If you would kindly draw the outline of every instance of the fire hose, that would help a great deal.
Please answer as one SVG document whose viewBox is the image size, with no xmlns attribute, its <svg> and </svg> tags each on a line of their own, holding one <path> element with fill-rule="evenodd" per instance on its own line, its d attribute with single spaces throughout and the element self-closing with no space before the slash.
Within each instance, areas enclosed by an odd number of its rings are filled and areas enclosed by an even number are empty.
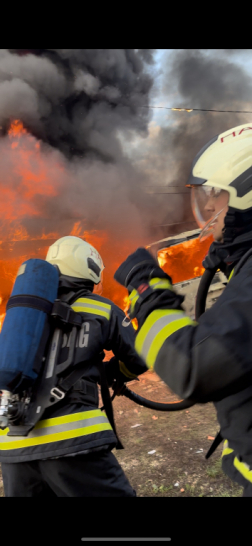
<svg viewBox="0 0 252 546">
<path fill-rule="evenodd" d="M 111 402 L 114 400 L 115 396 L 123 395 L 137 404 L 154 410 L 165 411 L 178 411 L 186 409 L 196 404 L 196 402 L 191 399 L 186 399 L 173 402 L 169 403 L 161 403 L 154 401 L 149 400 L 139 395 L 132 391 L 124 384 L 122 385 L 115 385 L 113 394 L 111 398 Z M 195 313 L 195 319 L 198 320 L 200 316 L 204 313 L 205 309 L 207 296 L 210 285 L 217 270 L 217 266 L 215 270 L 205 270 L 201 278 L 196 298 Z"/>
</svg>

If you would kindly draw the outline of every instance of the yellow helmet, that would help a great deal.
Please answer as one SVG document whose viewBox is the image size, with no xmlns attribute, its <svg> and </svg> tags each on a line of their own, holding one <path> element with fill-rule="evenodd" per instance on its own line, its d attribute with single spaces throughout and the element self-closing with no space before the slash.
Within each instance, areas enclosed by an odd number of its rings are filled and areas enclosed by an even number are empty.
<svg viewBox="0 0 252 546">
<path fill-rule="evenodd" d="M 57 240 L 54 244 L 49 247 L 46 258 L 46 261 L 59 267 L 61 274 L 82 279 L 89 280 L 96 284 L 100 283 L 102 274 L 104 267 L 101 256 L 95 248 L 87 242 L 75 236 L 66 236 Z"/>
</svg>

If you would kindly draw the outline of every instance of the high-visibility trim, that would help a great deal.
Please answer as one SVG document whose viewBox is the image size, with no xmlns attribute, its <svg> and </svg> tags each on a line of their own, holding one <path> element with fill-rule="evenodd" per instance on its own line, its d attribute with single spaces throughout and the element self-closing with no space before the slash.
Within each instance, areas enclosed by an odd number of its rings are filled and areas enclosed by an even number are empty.
<svg viewBox="0 0 252 546">
<path fill-rule="evenodd" d="M 234 452 L 234 450 L 228 447 L 228 442 L 226 439 L 224 442 L 222 454 L 221 456 L 223 457 L 227 455 L 229 455 L 229 454 Z"/>
<path fill-rule="evenodd" d="M 166 289 L 173 290 L 173 287 L 171 283 L 166 279 L 154 278 L 149 281 L 148 285 L 154 290 L 164 290 Z M 130 303 L 131 301 L 130 308 L 130 312 L 133 313 L 136 303 L 140 296 L 137 290 L 135 289 L 130 293 L 129 297 Z"/>
<path fill-rule="evenodd" d="M 235 456 L 234 460 L 233 461 L 234 467 L 239 471 L 242 476 L 250 482 L 252 483 L 252 471 L 249 466 L 244 462 L 239 461 L 238 457 Z M 226 439 L 224 442 L 224 447 L 222 453 L 222 457 L 223 457 L 232 453 L 234 453 L 234 450 L 228 447 L 228 442 Z"/>
<path fill-rule="evenodd" d="M 35 446 L 70 439 L 95 433 L 107 430 L 113 430 L 105 414 L 99 410 L 90 410 L 92 411 L 82 412 L 70 415 L 63 416 L 41 421 L 36 426 L 28 435 L 27 437 L 21 437 L 19 438 L 11 436 L 7 436 L 9 429 L 7 428 L 0 431 L 0 450 L 9 450 Z"/>
<path fill-rule="evenodd" d="M 139 294 L 135 288 L 130 294 L 129 296 L 130 304 L 130 312 L 132 313 L 134 310 L 135 305 L 139 297 Z"/>
<path fill-rule="evenodd" d="M 110 319 L 111 309 L 111 305 L 98 301 L 87 298 L 80 298 L 71 306 L 74 311 L 79 312 L 84 312 L 94 314 L 101 316 L 104 316 L 108 320 Z"/>
<path fill-rule="evenodd" d="M 153 288 L 151 289 L 168 289 L 173 291 L 173 287 L 171 283 L 170 283 L 168 279 L 167 279 L 154 278 L 149 281 L 149 285 Z"/>
<path fill-rule="evenodd" d="M 233 268 L 229 276 L 228 281 L 230 281 L 234 273 L 234 268 Z"/>
<path fill-rule="evenodd" d="M 129 296 L 129 300 L 132 301 L 133 301 L 136 296 L 139 297 L 139 294 L 136 289 L 133 289 Z"/>
<path fill-rule="evenodd" d="M 236 457 L 235 456 L 234 462 L 235 463 L 233 463 L 235 467 L 242 475 L 242 476 L 250 482 L 252 483 L 252 470 L 250 470 L 250 467 L 244 462 L 238 461 L 240 460 Z"/>
<path fill-rule="evenodd" d="M 174 315 L 178 315 L 179 319 L 180 318 L 184 315 L 184 312 L 179 310 L 170 310 L 164 309 L 166 310 L 161 310 L 153 311 L 147 318 L 145 322 L 139 331 L 136 337 L 135 346 L 135 347 L 138 353 L 142 350 L 142 347 L 147 335 L 152 327 L 160 318 L 171 316 L 170 320 L 174 320 Z"/>
<path fill-rule="evenodd" d="M 45 436 L 52 433 L 52 427 L 53 429 L 53 433 L 65 432 L 66 426 L 65 422 L 64 424 L 41 428 L 39 429 L 34 428 L 30 435 L 30 438 L 40 436 L 40 437 Z M 87 427 L 101 423 L 106 423 L 108 418 L 104 415 L 98 419 L 97 418 L 89 419 L 86 424 L 81 420 L 77 422 L 72 422 L 67 424 L 67 429 L 72 430 Z M 7 436 L 0 439 L 0 446 L 2 441 L 5 441 L 11 444 L 16 441 L 16 437 L 11 436 Z M 84 427 L 83 427 L 83 423 L 84 423 Z M 39 432 L 37 433 L 37 429 Z"/>
<path fill-rule="evenodd" d="M 111 309 L 111 305 L 94 299 L 88 298 L 80 298 L 75 301 L 77 302 L 74 302 L 74 306 L 76 303 L 93 304 L 97 306 L 108 310 L 109 312 Z"/>
<path fill-rule="evenodd" d="M 131 373 L 127 368 L 123 362 L 119 361 L 119 368 L 121 372 L 124 376 L 129 378 L 130 379 L 134 379 L 138 376 L 136 375 Z"/>
<path fill-rule="evenodd" d="M 92 418 L 104 416 L 104 414 L 101 410 L 97 409 L 96 410 L 92 410 L 81 412 L 71 414 L 63 416 L 53 418 L 39 421 L 34 428 L 34 430 L 36 429 L 43 428 L 51 426 L 71 423 Z"/>
<path fill-rule="evenodd" d="M 148 367 L 150 368 L 154 366 L 157 356 L 162 346 L 168 337 L 178 330 L 186 326 L 196 326 L 197 323 L 186 316 L 184 312 L 179 310 L 169 310 L 158 310 L 151 313 L 137 335 L 135 343 L 135 347 L 137 352 L 145 361 Z"/>
</svg>

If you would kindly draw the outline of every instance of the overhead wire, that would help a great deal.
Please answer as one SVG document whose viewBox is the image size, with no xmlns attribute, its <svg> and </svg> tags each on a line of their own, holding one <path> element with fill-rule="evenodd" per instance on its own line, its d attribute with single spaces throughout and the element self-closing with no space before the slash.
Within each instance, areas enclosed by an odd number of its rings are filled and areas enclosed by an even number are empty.
<svg viewBox="0 0 252 546">
<path fill-rule="evenodd" d="M 212 109 L 192 108 L 178 108 L 172 107 L 158 106 L 150 105 L 148 106 L 146 105 L 141 106 L 144 108 L 159 109 L 164 109 L 174 111 L 185 111 L 189 113 L 193 111 L 204 112 L 208 112 L 227 113 L 241 113 L 252 114 L 252 111 L 248 111 L 230 110 L 224 110 Z"/>
<path fill-rule="evenodd" d="M 252 114 L 252 111 L 227 110 L 210 109 L 196 108 L 180 108 L 160 106 L 155 106 L 151 105 L 147 106 L 148 105 L 141 106 L 145 108 L 158 109 L 164 109 L 172 111 L 184 111 L 189 113 L 194 111 L 201 112 L 206 112 L 227 113 L 237 113 Z M 176 192 L 171 192 L 168 191 L 164 192 L 156 192 L 156 194 L 163 195 L 165 194 L 170 195 L 176 195 L 185 194 L 189 193 L 186 191 Z M 185 222 L 170 223 L 166 224 L 156 225 L 156 227 L 164 227 L 168 226 L 179 225 L 187 223 L 194 223 L 194 221 L 187 221 Z M 168 186 L 167 185 L 167 189 L 174 187 L 174 188 L 178 188 L 180 186 Z M 154 188 L 156 187 L 154 186 L 149 186 Z M 166 186 L 158 186 L 161 187 L 166 187 Z"/>
</svg>

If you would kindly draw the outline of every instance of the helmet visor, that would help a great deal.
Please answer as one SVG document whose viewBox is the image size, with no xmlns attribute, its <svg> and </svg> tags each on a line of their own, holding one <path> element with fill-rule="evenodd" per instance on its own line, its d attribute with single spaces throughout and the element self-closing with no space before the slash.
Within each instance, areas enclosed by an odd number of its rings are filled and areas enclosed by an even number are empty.
<svg viewBox="0 0 252 546">
<path fill-rule="evenodd" d="M 200 186 L 192 186 L 191 197 L 192 210 L 196 221 L 198 225 L 202 230 L 199 239 L 204 240 L 214 233 L 214 228 L 219 216 L 227 206 L 229 198 L 229 193 L 225 190 L 208 186 L 202 185 Z"/>
</svg>

